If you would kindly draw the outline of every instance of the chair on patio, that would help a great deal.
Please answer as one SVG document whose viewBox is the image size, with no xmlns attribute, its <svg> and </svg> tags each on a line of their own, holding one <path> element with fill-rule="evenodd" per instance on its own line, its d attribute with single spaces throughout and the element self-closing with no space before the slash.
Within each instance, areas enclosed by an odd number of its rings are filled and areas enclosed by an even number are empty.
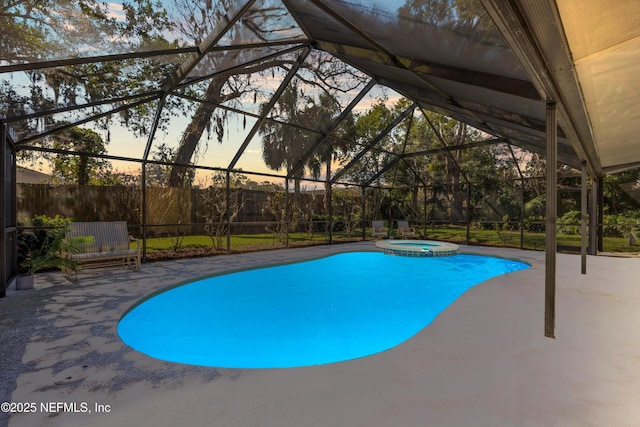
<svg viewBox="0 0 640 427">
<path fill-rule="evenodd" d="M 382 220 L 375 220 L 373 221 L 372 222 L 372 237 L 376 237 L 380 236 L 384 237 L 388 237 L 388 230 L 384 225 L 384 221 Z"/>
<path fill-rule="evenodd" d="M 397 236 L 400 237 L 410 237 L 415 236 L 415 228 L 410 226 L 407 220 L 397 220 Z"/>
<path fill-rule="evenodd" d="M 86 237 L 91 237 L 91 243 L 80 245 L 77 250 L 66 255 L 74 262 L 83 264 L 83 268 L 118 265 L 135 269 L 139 269 L 141 264 L 141 256 L 139 240 L 128 235 L 127 221 L 105 221 L 103 222 L 71 222 L 66 235 L 67 239 Z M 130 242 L 135 242 L 135 248 L 130 248 Z"/>
</svg>

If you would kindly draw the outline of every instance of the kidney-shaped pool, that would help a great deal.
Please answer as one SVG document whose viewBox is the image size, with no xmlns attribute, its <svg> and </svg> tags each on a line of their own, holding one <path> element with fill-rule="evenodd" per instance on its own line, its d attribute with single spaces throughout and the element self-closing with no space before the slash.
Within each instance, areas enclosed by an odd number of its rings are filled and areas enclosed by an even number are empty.
<svg viewBox="0 0 640 427">
<path fill-rule="evenodd" d="M 134 349 L 155 358 L 180 363 L 220 367 L 245 368 L 281 368 L 325 364 L 358 358 L 381 352 L 396 346 L 414 336 L 469 288 L 493 277 L 528 268 L 527 264 L 511 260 L 475 255 L 458 255 L 446 257 L 414 258 L 385 255 L 377 252 L 354 252 L 340 254 L 310 261 L 220 275 L 180 285 L 154 295 L 130 309 L 118 323 L 118 332 L 123 341 Z"/>
</svg>

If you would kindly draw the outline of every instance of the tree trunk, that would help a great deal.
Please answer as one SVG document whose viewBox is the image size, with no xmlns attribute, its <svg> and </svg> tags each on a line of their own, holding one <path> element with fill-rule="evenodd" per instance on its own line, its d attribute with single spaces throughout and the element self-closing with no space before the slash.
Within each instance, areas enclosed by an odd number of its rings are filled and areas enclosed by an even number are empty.
<svg viewBox="0 0 640 427">
<path fill-rule="evenodd" d="M 330 207 L 331 199 L 330 195 L 331 189 L 331 159 L 329 159 L 326 163 L 326 169 L 325 190 L 326 212 L 329 213 L 330 211 Z"/>
<path fill-rule="evenodd" d="M 179 164 L 173 165 L 168 180 L 168 185 L 172 187 L 183 187 L 185 184 L 185 177 L 189 168 L 180 164 L 186 164 L 190 163 L 202 136 L 210 121 L 212 115 L 217 108 L 215 104 L 222 102 L 222 90 L 227 80 L 226 75 L 221 75 L 213 78 L 210 83 L 205 94 L 204 102 L 200 103 L 190 122 L 182 136 L 174 161 Z"/>
<path fill-rule="evenodd" d="M 465 220 L 463 213 L 463 202 L 465 198 L 461 190 L 460 179 L 461 181 L 461 171 L 459 167 L 462 160 L 461 150 L 459 150 L 454 153 L 450 153 L 450 155 L 447 159 L 447 182 L 450 194 L 450 221 L 453 223 L 461 222 Z M 466 125 L 460 123 L 454 143 L 456 145 L 460 145 L 464 143 L 466 139 Z"/>
<path fill-rule="evenodd" d="M 418 214 L 419 210 L 418 200 L 419 194 L 419 187 L 417 183 L 412 187 L 412 197 L 413 195 L 412 206 L 413 214 Z"/>
<path fill-rule="evenodd" d="M 88 185 L 89 181 L 88 161 L 88 157 L 84 155 L 81 155 L 78 164 L 78 186 L 84 186 Z"/>
</svg>

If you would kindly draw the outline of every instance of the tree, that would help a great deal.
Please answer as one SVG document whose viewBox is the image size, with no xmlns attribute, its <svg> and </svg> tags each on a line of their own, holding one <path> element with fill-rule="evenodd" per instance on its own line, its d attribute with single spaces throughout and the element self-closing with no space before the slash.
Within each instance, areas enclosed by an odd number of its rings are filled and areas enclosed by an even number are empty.
<svg viewBox="0 0 640 427">
<path fill-rule="evenodd" d="M 71 58 L 78 56 L 98 55 L 108 53 L 132 52 L 176 45 L 166 41 L 163 36 L 173 25 L 162 6 L 149 0 L 133 0 L 122 3 L 122 19 L 115 18 L 109 4 L 93 0 L 24 0 L 0 3 L 0 44 L 1 60 L 10 63 L 18 63 Z M 131 94 L 131 89 L 167 74 L 167 70 L 152 59 L 102 62 L 27 71 L 32 84 L 29 106 L 32 111 L 41 111 L 56 105 L 77 105 L 79 97 L 89 102 Z M 45 87 L 51 88 L 53 95 L 46 93 Z"/>
<path fill-rule="evenodd" d="M 358 204 L 353 190 L 349 189 L 344 189 L 342 190 L 336 190 L 333 195 L 332 199 L 336 214 L 341 218 L 345 231 L 349 237 L 351 237 L 355 224 L 362 218 L 361 206 L 359 202 Z"/>
<path fill-rule="evenodd" d="M 218 105 L 237 103 L 251 95 L 255 102 L 259 97 L 272 95 L 257 83 L 262 80 L 268 88 L 277 77 L 288 73 L 297 59 L 298 54 L 288 54 L 241 67 L 242 62 L 252 59 L 261 52 L 247 49 L 239 55 L 234 51 L 221 51 L 206 57 L 197 67 L 199 73 L 208 74 L 213 70 L 222 70 L 209 79 L 191 88 L 199 90 L 201 102 L 196 108 L 180 140 L 176 155 L 177 164 L 172 169 L 168 185 L 183 186 L 185 166 L 180 165 L 189 164 L 200 150 L 207 149 L 201 138 L 205 132 L 213 128 L 220 143 L 225 132 L 225 114 L 219 112 Z M 305 36 L 286 9 L 279 2 L 265 1 L 260 4 L 256 3 L 243 14 L 241 20 L 225 34 L 225 44 L 233 45 L 250 41 L 263 42 L 281 39 L 288 40 Z M 321 52 L 315 52 L 300 66 L 308 75 L 302 78 L 306 84 L 317 86 L 322 91 L 336 91 L 345 93 L 357 87 L 366 78 L 332 56 Z M 206 39 L 221 20 L 228 19 L 227 14 L 234 2 L 229 0 L 209 1 L 202 5 L 183 0 L 177 3 L 177 28 L 197 42 Z M 276 157 L 270 160 L 271 164 L 280 164 Z M 233 71 L 223 71 L 233 67 Z"/>
<path fill-rule="evenodd" d="M 58 154 L 53 157 L 53 175 L 68 183 L 73 181 L 79 185 L 102 185 L 114 183 L 115 177 L 112 173 L 112 164 L 108 161 L 91 155 L 106 154 L 106 146 L 100 135 L 92 130 L 77 127 L 73 127 L 51 137 L 54 149 L 85 153 L 80 155 Z"/>
<path fill-rule="evenodd" d="M 379 184 L 386 183 L 396 188 L 389 207 L 404 216 L 417 215 L 420 210 L 418 205 L 419 189 L 424 183 L 432 187 L 434 203 L 438 198 L 446 198 L 449 219 L 454 222 L 465 221 L 464 208 L 467 193 L 463 191 L 463 170 L 469 180 L 481 183 L 483 190 L 497 189 L 496 179 L 505 174 L 499 171 L 509 169 L 503 159 L 506 155 L 502 148 L 495 146 L 478 147 L 471 149 L 453 149 L 449 152 L 443 151 L 445 147 L 457 147 L 486 138 L 482 133 L 461 122 L 439 114 L 426 112 L 426 116 L 417 114 L 401 122 L 367 153 L 361 158 L 360 163 L 347 172 L 352 179 L 367 182 L 375 172 Z M 375 138 L 397 117 L 410 106 L 409 100 L 403 99 L 389 106 L 387 100 L 382 97 L 368 111 L 358 116 L 356 123 L 359 147 L 366 145 Z M 350 154 L 344 157 L 345 162 L 358 151 L 350 150 Z M 392 168 L 385 167 L 395 161 Z"/>
<path fill-rule="evenodd" d="M 638 211 L 639 204 L 640 200 L 636 199 L 631 195 L 636 194 L 628 189 L 630 188 L 625 189 L 625 184 L 632 184 L 631 189 L 636 186 L 632 185 L 640 182 L 640 169 L 632 169 L 612 175 L 604 177 L 603 195 L 605 200 L 605 212 L 615 216 L 627 214 L 634 211 Z"/>
<path fill-rule="evenodd" d="M 373 104 L 369 110 L 354 117 L 354 122 L 355 143 L 347 150 L 342 151 L 340 158 L 340 162 L 344 165 L 351 161 L 351 159 L 359 153 L 361 149 L 380 134 L 384 129 L 394 118 L 393 111 L 387 107 L 388 99 L 384 97 L 377 99 Z M 385 149 L 395 143 L 391 140 L 395 137 L 391 134 L 386 136 L 375 146 L 364 155 L 359 162 L 346 171 L 345 176 L 352 181 L 359 183 L 367 183 L 374 175 L 378 175 L 376 180 L 375 184 L 380 185 L 382 177 L 379 173 L 391 157 L 390 153 Z"/>
<path fill-rule="evenodd" d="M 175 159 L 178 164 L 172 167 L 168 182 L 169 186 L 183 186 L 187 167 L 183 166 L 190 163 L 199 148 L 204 149 L 201 139 L 205 131 L 213 127 L 220 143 L 225 132 L 224 113 L 218 114 L 218 105 L 235 100 L 252 91 L 256 99 L 259 89 L 250 82 L 252 74 L 269 72 L 275 76 L 275 69 L 281 67 L 286 70 L 286 66 L 292 64 L 295 60 L 291 55 L 225 72 L 221 72 L 189 90 L 199 89 L 201 102 L 194 111 L 190 121 L 182 135 L 177 149 Z M 196 43 L 206 39 L 220 21 L 224 19 L 234 2 L 229 0 L 211 1 L 201 4 L 187 0 L 177 1 L 174 10 L 178 31 L 190 38 Z M 276 34 L 292 30 L 291 25 L 285 23 L 283 28 L 274 28 L 270 21 L 279 22 L 288 13 L 286 9 L 273 6 L 267 3 L 262 7 L 253 7 L 245 13 L 240 24 L 233 27 L 225 36 L 231 45 L 249 40 L 264 41 L 274 38 L 272 31 Z M 199 65 L 199 70 L 224 70 L 240 64 L 242 58 L 238 58 L 234 51 L 207 56 Z M 250 56 L 251 52 L 247 51 L 244 56 Z"/>
<path fill-rule="evenodd" d="M 194 107 L 178 97 L 165 97 L 163 107 L 167 115 L 192 114 L 172 158 L 177 164 L 169 169 L 166 181 L 172 186 L 183 186 L 189 183 L 188 170 L 195 157 L 206 150 L 208 142 L 202 139 L 206 131 L 208 139 L 215 134 L 220 143 L 226 132 L 226 113 L 217 107 L 225 103 L 237 106 L 251 96 L 256 100 L 271 95 L 268 82 L 288 72 L 297 58 L 297 54 L 287 54 L 241 67 L 265 53 L 260 49 L 245 49 L 240 51 L 232 50 L 207 54 L 187 78 L 210 75 L 210 78 L 176 88 L 173 82 L 175 65 L 163 57 L 138 58 L 61 67 L 29 72 L 32 85 L 24 111 L 44 111 L 52 108 L 121 97 L 150 90 L 169 89 L 181 95 L 197 96 L 201 101 Z M 192 0 L 179 0 L 165 9 L 162 3 L 149 0 L 133 0 L 123 4 L 123 13 L 114 19 L 113 6 L 93 0 L 66 0 L 61 2 L 27 0 L 3 3 L 0 15 L 3 30 L 0 40 L 4 60 L 8 62 L 36 61 L 97 54 L 126 52 L 179 47 L 179 41 L 168 41 L 167 37 L 180 37 L 191 45 L 197 45 L 207 38 L 218 25 L 228 19 L 227 13 L 235 7 L 236 2 L 229 0 L 199 2 Z M 282 3 L 268 0 L 251 5 L 217 45 L 284 40 L 303 40 L 305 36 Z M 319 53 L 301 66 L 319 77 L 324 90 L 331 86 L 346 92 L 356 87 L 364 77 L 355 72 L 330 55 Z M 148 135 L 155 109 L 151 102 L 120 111 L 120 121 L 138 135 Z M 99 119 L 98 126 L 109 127 L 112 117 Z M 57 123 L 48 121 L 37 128 L 54 129 Z M 262 76 L 263 88 L 256 81 L 256 76 Z M 112 107 L 122 106 L 125 101 L 113 102 Z M 166 126 L 167 120 L 161 120 L 160 126 Z M 304 77 L 310 83 L 315 79 Z"/>
<path fill-rule="evenodd" d="M 313 175 L 316 179 L 320 177 L 319 169 L 319 165 L 324 163 L 325 167 L 325 194 L 326 212 L 329 212 L 329 206 L 331 198 L 331 193 L 332 163 L 341 158 L 351 151 L 356 143 L 355 118 L 350 112 L 344 119 L 334 134 L 336 138 L 327 138 L 322 145 L 318 146 L 313 156 L 313 164 L 317 165 L 313 170 Z M 328 127 L 334 122 L 341 111 L 340 106 L 335 97 L 331 96 L 326 93 L 321 93 L 317 102 L 311 99 L 307 113 L 313 123 L 320 127 L 324 132 L 328 131 Z"/>
<path fill-rule="evenodd" d="M 169 175 L 171 171 L 170 163 L 176 158 L 176 150 L 163 143 L 156 147 L 152 153 L 151 160 L 160 163 L 151 163 L 146 166 L 146 184 L 149 186 L 161 186 L 166 184 Z M 195 172 L 193 168 L 189 168 L 185 173 L 185 179 L 188 186 L 191 187 L 195 179 Z"/>
<path fill-rule="evenodd" d="M 108 10 L 103 3 L 93 0 L 80 1 L 76 0 L 25 0 L 21 1 L 3 1 L 0 6 L 0 27 L 4 28 L 0 35 L 0 50 L 3 60 L 10 63 L 27 61 L 31 62 L 68 57 L 71 46 L 77 46 L 79 40 L 87 45 L 102 46 L 109 42 L 104 38 L 104 34 L 112 32 L 115 21 L 108 18 Z"/>
<path fill-rule="evenodd" d="M 228 229 L 228 223 L 234 220 L 243 208 L 246 201 L 241 191 L 237 188 L 227 196 L 226 183 L 226 174 L 221 173 L 217 173 L 212 176 L 212 184 L 202 191 L 202 201 L 204 208 L 204 217 L 205 223 L 204 228 L 212 243 L 212 247 L 216 250 L 222 249 L 224 237 L 226 236 Z M 233 180 L 238 181 L 234 176 Z"/>
<path fill-rule="evenodd" d="M 313 146 L 322 136 L 321 132 L 326 133 L 333 122 L 340 113 L 341 108 L 336 98 L 327 92 L 321 92 L 317 98 L 303 94 L 296 82 L 292 82 L 285 90 L 276 104 L 280 117 L 293 126 L 284 125 L 273 122 L 267 122 L 261 129 L 263 150 L 262 154 L 266 165 L 275 170 L 285 167 L 288 173 L 308 154 L 306 164 L 293 172 L 295 196 L 300 193 L 300 181 L 307 168 L 314 179 L 319 179 L 322 172 L 322 165 L 325 164 L 326 193 L 330 192 L 331 166 L 333 161 L 337 159 L 340 154 L 348 151 L 353 144 L 346 138 L 352 137 L 349 133 L 353 134 L 353 116 L 349 114 L 336 134 L 336 139 L 328 138 L 311 152 Z M 304 130 L 301 128 L 318 129 L 317 133 Z"/>
<path fill-rule="evenodd" d="M 288 174 L 309 149 L 314 140 L 317 136 L 294 126 L 287 126 L 271 121 L 267 121 L 260 131 L 262 138 L 262 157 L 268 167 L 278 170 L 284 167 Z M 281 117 L 290 124 L 310 127 L 312 118 L 307 107 L 300 106 L 304 98 L 301 94 L 296 83 L 292 82 L 284 91 L 282 95 L 276 102 L 276 107 Z M 294 194 L 298 195 L 300 191 L 300 182 L 305 172 L 304 166 L 294 172 Z M 314 158 L 310 158 L 305 166 L 314 168 Z M 262 108 L 266 107 L 265 103 Z"/>
</svg>

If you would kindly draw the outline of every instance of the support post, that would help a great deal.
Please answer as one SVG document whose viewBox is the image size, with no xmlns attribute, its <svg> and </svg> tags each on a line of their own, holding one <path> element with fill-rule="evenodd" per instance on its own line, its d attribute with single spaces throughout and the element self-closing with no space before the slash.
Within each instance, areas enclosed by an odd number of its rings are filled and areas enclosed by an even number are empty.
<svg viewBox="0 0 640 427">
<path fill-rule="evenodd" d="M 9 180 L 13 184 L 9 190 L 9 192 L 11 199 L 10 213 L 11 223 L 6 225 L 12 228 L 10 231 L 12 242 L 11 252 L 13 252 L 10 269 L 17 274 L 19 266 L 17 256 L 18 252 L 17 205 L 17 148 L 13 141 L 8 139 L 5 133 L 5 147 L 7 143 L 10 148 L 10 152 L 11 160 L 10 158 L 11 175 Z M 8 130 L 5 124 L 5 132 Z M 7 196 L 5 193 L 5 199 Z"/>
<path fill-rule="evenodd" d="M 428 220 L 427 203 L 427 189 L 426 184 L 423 188 L 424 200 L 424 207 L 423 228 L 423 237 L 426 238 L 427 236 L 426 232 L 426 228 Z"/>
<path fill-rule="evenodd" d="M 589 254 L 594 256 L 597 255 L 597 234 L 598 226 L 597 228 L 598 208 L 598 180 L 591 176 L 591 202 L 589 218 Z"/>
<path fill-rule="evenodd" d="M 597 204 L 598 208 L 597 221 L 597 243 L 598 251 L 601 252 L 603 251 L 603 233 L 604 211 L 604 179 L 599 177 L 597 189 L 598 191 Z"/>
<path fill-rule="evenodd" d="M 0 277 L 2 281 L 0 284 L 0 297 L 4 297 L 7 286 L 7 281 L 9 274 L 9 264 L 7 258 L 7 249 L 6 231 L 7 227 L 6 220 L 9 207 L 8 195 L 6 194 L 7 184 L 5 180 L 7 173 L 6 169 L 7 163 L 6 154 L 7 156 L 7 146 L 5 130 L 5 125 L 0 122 L 0 165 L 2 165 L 2 170 L 0 170 Z"/>
<path fill-rule="evenodd" d="M 582 161 L 581 168 L 581 274 L 586 274 L 587 264 L 587 193 L 587 168 L 586 161 Z"/>
<path fill-rule="evenodd" d="M 329 244 L 333 244 L 333 214 L 332 193 L 332 184 L 330 180 L 329 183 L 329 191 L 327 192 L 328 202 L 327 200 L 329 210 L 328 215 L 329 213 L 329 219 L 328 223 L 329 229 Z"/>
<path fill-rule="evenodd" d="M 525 192 L 524 188 L 525 182 L 522 177 L 520 181 L 521 183 L 521 194 L 520 217 L 520 249 L 524 249 L 524 232 L 525 210 Z"/>
<path fill-rule="evenodd" d="M 141 168 L 141 180 L 142 204 L 141 208 L 142 216 L 142 262 L 147 262 L 147 197 L 146 169 L 146 162 L 143 161 Z"/>
<path fill-rule="evenodd" d="M 230 178 L 230 172 L 228 169 L 226 172 L 226 207 L 225 212 L 227 225 L 226 236 L 226 243 L 227 255 L 231 255 L 231 228 L 230 205 L 231 201 Z"/>
<path fill-rule="evenodd" d="M 467 247 L 470 243 L 470 223 L 471 217 L 470 213 L 471 207 L 471 185 L 468 181 L 467 184 L 467 202 L 466 223 L 466 241 Z"/>
<path fill-rule="evenodd" d="M 545 336 L 551 338 L 555 338 L 555 310 L 556 276 L 556 258 L 557 244 L 556 231 L 557 209 L 557 114 L 555 102 L 548 102 L 546 112 L 546 153 L 547 157 L 546 170 L 546 201 L 545 254 Z"/>
<path fill-rule="evenodd" d="M 285 233 L 285 248 L 289 248 L 290 243 L 289 242 L 289 223 L 290 212 L 289 193 L 289 178 L 285 176 L 285 211 L 284 215 L 285 215 L 284 219 Z"/>
<path fill-rule="evenodd" d="M 362 207 L 361 205 L 362 212 L 361 216 L 362 220 L 362 240 L 365 241 L 366 239 L 366 186 L 362 186 Z"/>
</svg>

